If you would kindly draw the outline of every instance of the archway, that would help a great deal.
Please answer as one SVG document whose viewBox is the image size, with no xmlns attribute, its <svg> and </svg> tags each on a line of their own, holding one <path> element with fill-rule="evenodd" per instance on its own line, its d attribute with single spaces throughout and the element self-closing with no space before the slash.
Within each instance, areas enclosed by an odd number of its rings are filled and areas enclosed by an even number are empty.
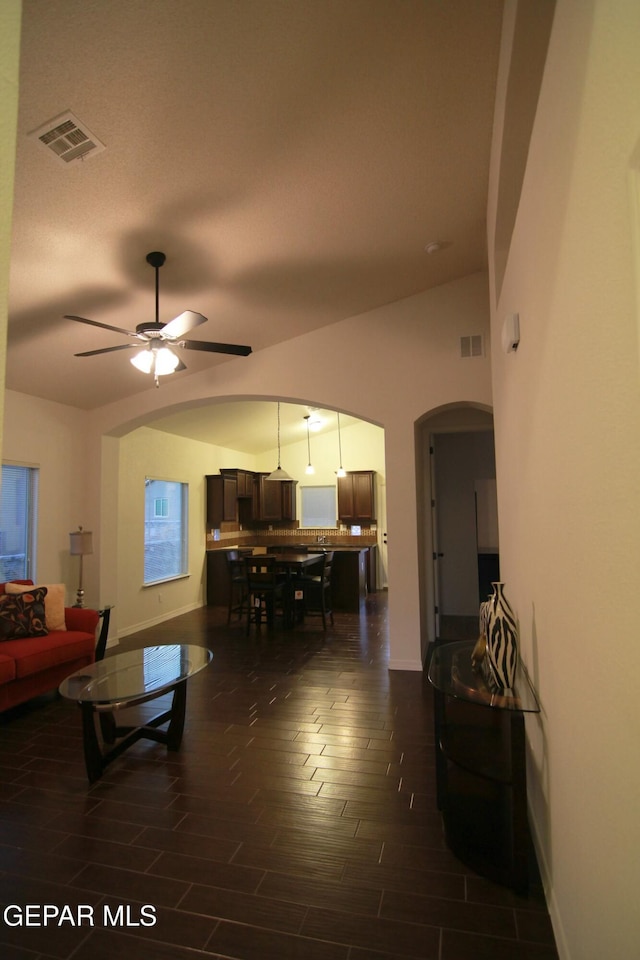
<svg viewBox="0 0 640 960">
<path fill-rule="evenodd" d="M 497 518 L 492 502 L 492 488 L 495 484 L 495 457 L 493 451 L 493 418 L 491 408 L 482 405 L 460 402 L 440 407 L 428 412 L 416 422 L 417 519 L 421 645 L 424 661 L 430 643 L 446 638 L 451 639 L 476 628 L 485 553 L 492 556 L 498 547 L 488 541 L 494 538 L 493 519 L 497 530 Z M 495 514 L 486 518 L 487 502 L 489 513 Z"/>
<path fill-rule="evenodd" d="M 121 636 L 202 605 L 206 586 L 205 556 L 205 476 L 227 469 L 270 471 L 275 465 L 277 396 L 247 396 L 212 397 L 208 403 L 201 400 L 192 405 L 199 412 L 250 403 L 252 409 L 263 404 L 270 412 L 265 424 L 268 452 L 240 452 L 231 444 L 216 445 L 213 434 L 208 444 L 203 438 L 181 436 L 179 415 L 191 404 L 174 405 L 123 424 L 102 438 L 101 529 L 101 595 L 118 600 L 114 616 L 114 631 Z M 152 475 L 189 484 L 189 574 L 183 579 L 141 589 L 138 574 L 143 538 L 140 490 L 144 477 Z M 338 464 L 338 434 L 315 434 L 313 450 L 317 458 L 314 479 L 305 481 L 305 468 L 308 464 L 304 401 L 283 397 L 281 407 L 297 406 L 299 437 L 284 440 L 286 423 L 283 416 L 283 465 L 298 482 L 298 520 L 302 519 L 300 488 L 310 483 L 335 484 Z M 343 417 L 342 447 L 346 470 L 374 469 L 380 482 L 376 492 L 384 497 L 384 428 L 346 410 Z M 218 538 L 226 545 L 235 545 L 239 534 L 226 525 Z M 335 432 L 335 407 L 317 403 L 311 404 L 328 414 Z M 157 427 L 163 417 L 171 421 L 162 432 Z M 363 536 L 376 538 L 377 534 L 363 528 Z M 366 447 L 372 433 L 377 435 L 372 447 Z M 386 575 L 386 564 L 381 557 L 379 568 Z M 338 524 L 344 537 L 350 532 Z M 352 432 L 358 441 L 351 444 Z M 236 524 L 238 532 L 248 533 Z M 367 450 L 374 450 L 369 461 Z"/>
</svg>

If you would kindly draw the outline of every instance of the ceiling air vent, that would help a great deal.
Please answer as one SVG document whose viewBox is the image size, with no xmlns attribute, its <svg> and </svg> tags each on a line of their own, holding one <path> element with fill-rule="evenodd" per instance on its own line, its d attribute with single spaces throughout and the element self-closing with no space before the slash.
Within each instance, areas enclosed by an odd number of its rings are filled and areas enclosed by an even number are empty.
<svg viewBox="0 0 640 960">
<path fill-rule="evenodd" d="M 105 149 L 104 144 L 96 137 L 70 111 L 56 117 L 28 135 L 33 138 L 44 148 L 49 151 L 61 162 L 67 164 L 77 160 L 82 160 L 89 155 L 101 152 Z"/>
<path fill-rule="evenodd" d="M 483 339 L 482 335 L 473 335 L 469 336 L 464 336 L 460 338 L 460 354 L 461 358 L 473 358 L 482 357 L 484 353 Z"/>
</svg>

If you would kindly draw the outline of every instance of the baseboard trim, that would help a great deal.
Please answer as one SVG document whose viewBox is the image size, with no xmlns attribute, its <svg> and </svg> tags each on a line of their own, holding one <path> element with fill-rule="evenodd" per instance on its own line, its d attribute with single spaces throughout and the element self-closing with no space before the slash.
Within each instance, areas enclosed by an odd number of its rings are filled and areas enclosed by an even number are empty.
<svg viewBox="0 0 640 960">
<path fill-rule="evenodd" d="M 388 666 L 388 670 L 423 671 L 423 666 L 421 661 L 409 660 L 389 660 Z"/>
<path fill-rule="evenodd" d="M 150 628 L 158 624 L 200 608 L 205 604 L 200 602 L 196 602 L 174 610 L 162 614 L 158 616 L 118 630 L 117 636 L 118 640 L 122 639 L 130 635 Z"/>
<path fill-rule="evenodd" d="M 548 865 L 541 842 L 537 824 L 531 806 L 528 804 L 528 814 L 532 840 L 538 864 L 542 884 L 552 925 L 558 953 L 560 960 L 571 960 L 571 955 L 568 946 L 560 913 L 558 906 Z"/>
</svg>

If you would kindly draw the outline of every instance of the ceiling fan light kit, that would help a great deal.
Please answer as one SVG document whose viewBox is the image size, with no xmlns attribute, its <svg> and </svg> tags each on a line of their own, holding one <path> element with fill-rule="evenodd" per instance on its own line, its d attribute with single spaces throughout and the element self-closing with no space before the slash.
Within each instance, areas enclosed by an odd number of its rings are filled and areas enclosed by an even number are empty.
<svg viewBox="0 0 640 960">
<path fill-rule="evenodd" d="M 147 345 L 131 359 L 131 363 L 141 372 L 153 374 L 156 386 L 160 386 L 158 378 L 187 368 L 173 348 L 191 349 L 205 352 L 220 353 L 238 356 L 248 356 L 252 351 L 250 346 L 183 339 L 185 333 L 208 320 L 201 314 L 188 309 L 167 323 L 159 322 L 159 270 L 166 260 L 166 255 L 158 250 L 147 254 L 146 261 L 155 269 L 155 321 L 138 324 L 133 331 L 74 315 L 65 315 L 65 318 L 121 334 Z M 96 349 L 75 354 L 79 357 L 93 356 L 136 347 L 138 343 L 124 343 L 116 346 Z"/>
<path fill-rule="evenodd" d="M 148 345 L 150 346 L 142 350 L 133 357 L 130 362 L 140 371 L 147 374 L 153 372 L 156 378 L 160 376 L 167 375 L 174 372 L 180 363 L 180 359 L 169 347 L 158 347 L 154 345 Z"/>
</svg>

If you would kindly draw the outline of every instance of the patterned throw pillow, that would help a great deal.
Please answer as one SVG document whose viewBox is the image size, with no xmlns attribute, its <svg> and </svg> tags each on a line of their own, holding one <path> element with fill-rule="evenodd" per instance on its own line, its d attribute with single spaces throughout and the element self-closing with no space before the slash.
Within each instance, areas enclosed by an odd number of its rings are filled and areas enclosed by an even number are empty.
<svg viewBox="0 0 640 960">
<path fill-rule="evenodd" d="M 45 584 L 26 585 L 13 582 L 6 582 L 5 587 L 6 594 L 17 594 L 32 593 L 37 589 L 42 588 L 46 589 L 45 606 L 45 625 L 49 631 L 66 631 L 65 614 L 65 584 Z"/>
<path fill-rule="evenodd" d="M 0 641 L 20 639 L 48 635 L 48 630 L 45 624 L 45 607 L 44 602 L 47 591 L 45 587 L 41 587 L 28 592 L 16 595 L 3 594 L 0 598 Z"/>
</svg>

